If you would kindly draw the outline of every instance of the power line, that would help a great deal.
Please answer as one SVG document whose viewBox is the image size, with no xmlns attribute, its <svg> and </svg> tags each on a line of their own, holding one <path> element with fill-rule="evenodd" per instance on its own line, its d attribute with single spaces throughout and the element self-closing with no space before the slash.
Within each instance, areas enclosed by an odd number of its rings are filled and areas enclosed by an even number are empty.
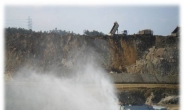
<svg viewBox="0 0 184 110">
<path fill-rule="evenodd" d="M 30 16 L 28 16 L 28 30 L 30 30 L 31 29 L 32 31 L 32 18 L 31 20 Z"/>
<path fill-rule="evenodd" d="M 7 27 L 18 27 L 21 28 L 19 27 L 23 28 L 27 28 L 28 26 L 28 29 L 32 29 L 32 19 L 29 17 L 28 19 L 14 18 L 6 18 L 5 20 L 5 24 L 4 22 L 6 28 Z"/>
</svg>

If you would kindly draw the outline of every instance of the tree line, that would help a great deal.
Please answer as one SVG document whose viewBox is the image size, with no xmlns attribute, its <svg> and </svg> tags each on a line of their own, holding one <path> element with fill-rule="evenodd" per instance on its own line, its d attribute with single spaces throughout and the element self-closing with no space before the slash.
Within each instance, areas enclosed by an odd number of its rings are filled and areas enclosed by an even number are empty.
<svg viewBox="0 0 184 110">
<path fill-rule="evenodd" d="M 23 34 L 39 33 L 52 33 L 62 35 L 81 35 L 73 32 L 74 31 L 69 32 L 71 31 L 61 30 L 59 30 L 56 28 L 52 30 L 46 31 L 40 31 L 36 32 L 30 29 L 29 30 L 27 29 L 21 28 L 7 27 L 9 28 L 5 28 L 5 33 L 12 33 L 10 34 L 18 33 L 23 33 L 21 34 L 25 33 Z M 103 36 L 104 34 L 104 33 L 94 30 L 93 31 L 85 30 L 83 31 L 83 35 L 92 36 Z"/>
</svg>

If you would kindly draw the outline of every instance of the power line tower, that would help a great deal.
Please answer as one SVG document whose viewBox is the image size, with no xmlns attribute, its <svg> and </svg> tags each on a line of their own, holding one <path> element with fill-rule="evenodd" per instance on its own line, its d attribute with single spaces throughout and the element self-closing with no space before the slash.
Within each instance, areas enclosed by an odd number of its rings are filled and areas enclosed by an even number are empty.
<svg viewBox="0 0 184 110">
<path fill-rule="evenodd" d="M 30 30 L 31 29 L 32 31 L 32 18 L 31 20 L 30 16 L 28 16 L 28 30 Z"/>
</svg>

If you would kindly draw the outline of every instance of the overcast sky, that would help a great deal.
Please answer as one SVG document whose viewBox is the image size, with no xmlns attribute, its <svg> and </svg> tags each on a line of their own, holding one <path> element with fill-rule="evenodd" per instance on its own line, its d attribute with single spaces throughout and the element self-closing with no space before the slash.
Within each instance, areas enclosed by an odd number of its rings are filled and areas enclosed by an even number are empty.
<svg viewBox="0 0 184 110">
<path fill-rule="evenodd" d="M 5 19 L 4 26 L 7 27 L 19 27 L 23 28 L 28 29 L 28 15 L 32 20 L 32 30 L 38 31 L 43 30 L 41 31 L 46 31 L 55 29 L 55 28 L 68 31 L 72 31 L 75 33 L 83 34 L 83 30 L 87 29 L 87 30 L 91 31 L 96 30 L 108 34 L 112 27 L 114 22 L 117 21 L 119 25 L 118 30 L 120 34 L 122 30 L 128 30 L 129 34 L 133 34 L 138 32 L 139 30 L 146 29 L 152 29 L 155 35 L 169 35 L 180 23 L 179 19 L 179 15 L 180 7 L 176 5 L 157 5 L 153 6 L 139 5 L 135 5 L 133 6 L 129 5 L 99 6 L 69 6 L 63 5 L 49 6 L 38 6 L 34 5 L 30 6 L 10 6 L 6 5 L 4 11 Z"/>
</svg>

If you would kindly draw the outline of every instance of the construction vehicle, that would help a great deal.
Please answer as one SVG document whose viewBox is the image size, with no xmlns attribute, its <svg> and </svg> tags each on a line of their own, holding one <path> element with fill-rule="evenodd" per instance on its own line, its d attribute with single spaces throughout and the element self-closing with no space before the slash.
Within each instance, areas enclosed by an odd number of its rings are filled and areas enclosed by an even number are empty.
<svg viewBox="0 0 184 110">
<path fill-rule="evenodd" d="M 141 30 L 137 33 L 140 35 L 153 35 L 153 31 L 150 29 L 143 29 L 145 30 Z"/>
<path fill-rule="evenodd" d="M 118 30 L 119 24 L 116 22 L 114 22 L 114 24 L 110 32 L 109 33 L 110 36 L 113 36 L 115 34 L 116 30 L 118 35 Z"/>
<path fill-rule="evenodd" d="M 127 30 L 123 30 L 122 33 L 124 35 L 128 35 L 128 31 Z"/>
</svg>

